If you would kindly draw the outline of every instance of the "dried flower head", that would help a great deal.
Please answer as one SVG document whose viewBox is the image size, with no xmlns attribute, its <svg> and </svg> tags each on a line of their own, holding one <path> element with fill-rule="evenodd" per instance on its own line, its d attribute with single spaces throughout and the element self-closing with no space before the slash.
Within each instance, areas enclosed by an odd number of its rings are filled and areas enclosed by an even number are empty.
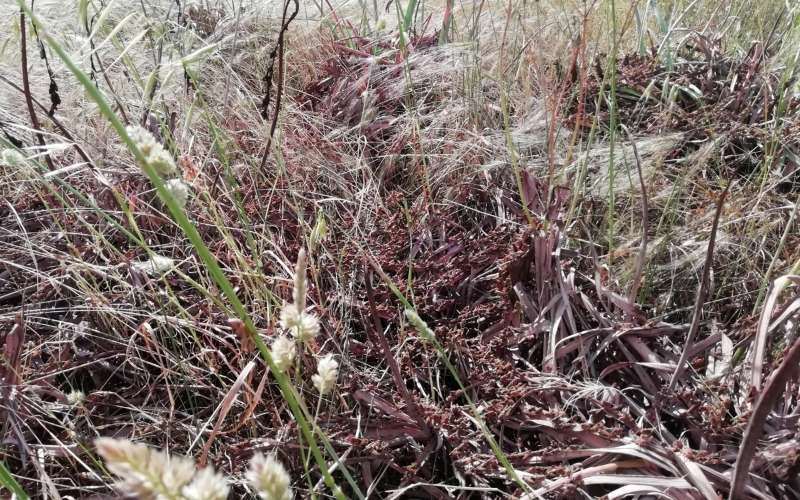
<svg viewBox="0 0 800 500">
<path fill-rule="evenodd" d="M 20 165 L 26 161 L 26 158 L 18 151 L 14 149 L 4 149 L 0 155 L 0 163 L 4 164 L 10 167 L 15 167 Z"/>
<path fill-rule="evenodd" d="M 79 406 L 84 402 L 85 398 L 85 392 L 78 390 L 74 390 L 66 395 L 67 403 L 72 406 Z"/>
<path fill-rule="evenodd" d="M 285 304 L 281 310 L 280 319 L 280 325 L 298 340 L 305 343 L 314 338 L 319 334 L 320 330 L 319 322 L 315 315 L 298 309 L 295 304 Z"/>
<path fill-rule="evenodd" d="M 165 182 L 165 186 L 166 188 L 181 208 L 185 207 L 189 197 L 190 191 L 189 187 L 186 183 L 179 179 L 171 179 Z"/>
<path fill-rule="evenodd" d="M 132 267 L 138 271 L 146 273 L 153 276 L 159 276 L 171 270 L 174 266 L 174 260 L 168 257 L 157 255 L 153 255 L 151 258 L 145 261 L 133 263 Z"/>
<path fill-rule="evenodd" d="M 172 457 L 167 453 L 158 451 L 141 444 L 135 444 L 128 440 L 123 439 L 99 438 L 95 442 L 98 453 L 105 459 L 108 470 L 120 478 L 117 487 L 124 492 L 144 499 L 174 498 L 179 497 L 183 488 L 190 482 L 195 474 L 195 465 L 192 461 L 183 457 Z"/>
<path fill-rule="evenodd" d="M 301 249 L 298 255 L 294 276 L 293 303 L 284 304 L 280 314 L 280 324 L 283 329 L 287 331 L 298 340 L 305 343 L 316 337 L 320 331 L 319 321 L 315 315 L 305 311 L 307 287 L 306 264 L 306 255 L 305 250 Z"/>
<path fill-rule="evenodd" d="M 144 156 L 147 163 L 157 171 L 160 176 L 172 176 L 177 172 L 177 168 L 172 157 L 155 138 L 149 131 L 139 126 L 129 126 L 126 130 L 131 139 L 135 142 L 137 146 Z"/>
<path fill-rule="evenodd" d="M 307 287 L 306 262 L 307 260 L 305 250 L 301 249 L 298 254 L 295 270 L 293 295 L 294 305 L 301 311 L 305 310 Z"/>
<path fill-rule="evenodd" d="M 318 373 L 312 376 L 312 382 L 320 394 L 324 395 L 331 391 L 335 387 L 338 376 L 338 364 L 334 359 L 332 354 L 328 354 L 318 362 L 317 372 Z"/>
<path fill-rule="evenodd" d="M 227 479 L 223 475 L 216 473 L 212 467 L 207 467 L 197 472 L 191 483 L 184 487 L 182 491 L 182 498 L 186 500 L 224 500 L 228 497 L 230 488 L 227 483 Z"/>
<path fill-rule="evenodd" d="M 290 500 L 292 497 L 292 491 L 290 487 L 291 478 L 286 470 L 280 462 L 272 455 L 266 457 L 262 454 L 258 453 L 251 460 L 249 469 L 246 474 L 246 479 L 258 493 L 259 497 L 265 500 Z"/>
<path fill-rule="evenodd" d="M 294 340 L 284 336 L 279 336 L 273 343 L 271 349 L 274 362 L 280 372 L 284 372 L 293 365 L 296 354 L 296 344 Z"/>
</svg>

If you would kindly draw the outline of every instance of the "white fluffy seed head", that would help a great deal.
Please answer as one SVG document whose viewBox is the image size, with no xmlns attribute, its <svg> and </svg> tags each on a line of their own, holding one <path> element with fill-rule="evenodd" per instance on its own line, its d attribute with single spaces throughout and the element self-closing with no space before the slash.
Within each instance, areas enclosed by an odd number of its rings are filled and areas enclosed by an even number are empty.
<svg viewBox="0 0 800 500">
<path fill-rule="evenodd" d="M 301 310 L 294 304 L 285 304 L 282 309 L 280 315 L 280 326 L 288 332 L 299 341 L 306 343 L 317 336 L 320 331 L 320 327 L 319 322 L 315 315 Z"/>
<path fill-rule="evenodd" d="M 230 489 L 228 485 L 227 480 L 223 475 L 216 473 L 212 467 L 206 467 L 198 472 L 190 483 L 182 489 L 182 498 L 185 500 L 227 500 Z"/>
<path fill-rule="evenodd" d="M 169 454 L 152 449 L 142 444 L 135 444 L 126 439 L 100 438 L 94 441 L 98 452 L 104 459 L 108 470 L 120 478 L 117 488 L 123 492 L 141 498 L 176 498 L 180 496 L 182 490 L 192 479 L 195 473 L 195 466 L 192 460 L 182 457 L 171 457 Z"/>
<path fill-rule="evenodd" d="M 304 342 L 316 337 L 320 331 L 320 325 L 316 316 L 310 313 L 302 312 L 300 316 L 299 329 L 298 339 Z"/>
<path fill-rule="evenodd" d="M 139 126 L 129 126 L 126 130 L 129 136 L 137 146 L 144 156 L 147 163 L 157 171 L 159 175 L 165 177 L 174 175 L 178 170 L 172 157 L 155 138 L 149 131 Z"/>
<path fill-rule="evenodd" d="M 299 325 L 300 319 L 300 312 L 294 304 L 285 303 L 282 308 L 280 314 L 280 327 L 291 332 L 292 329 Z"/>
<path fill-rule="evenodd" d="M 291 479 L 288 473 L 281 463 L 276 459 L 274 455 L 265 456 L 259 452 L 252 459 L 248 470 L 246 474 L 246 479 L 262 499 L 267 500 L 291 500 L 292 496 L 292 491 L 290 487 Z"/>
<path fill-rule="evenodd" d="M 296 354 L 296 343 L 294 340 L 284 336 L 280 336 L 272 343 L 272 356 L 275 364 L 279 371 L 284 372 L 293 365 Z"/>
<path fill-rule="evenodd" d="M 195 474 L 195 465 L 193 461 L 183 457 L 177 457 L 171 456 L 164 452 L 160 453 L 167 458 L 165 460 L 166 465 L 162 471 L 161 480 L 166 490 L 171 493 L 173 492 L 178 493 L 189 483 Z"/>
<path fill-rule="evenodd" d="M 171 179 L 165 182 L 165 187 L 170 193 L 181 208 L 185 207 L 189 197 L 190 192 L 189 187 L 186 183 L 179 179 Z"/>
<path fill-rule="evenodd" d="M 0 155 L 0 163 L 4 164 L 10 167 L 15 167 L 20 165 L 24 163 L 26 159 L 20 152 L 14 149 L 4 149 Z"/>
<path fill-rule="evenodd" d="M 72 406 L 78 406 L 82 404 L 85 399 L 85 393 L 79 390 L 74 390 L 66 395 L 67 403 Z"/>
<path fill-rule="evenodd" d="M 329 393 L 335 387 L 338 376 L 338 364 L 335 360 L 332 354 L 328 354 L 318 362 L 317 370 L 317 374 L 312 376 L 312 381 L 318 392 L 322 395 Z"/>
<path fill-rule="evenodd" d="M 157 143 L 153 135 L 147 130 L 140 126 L 130 125 L 126 129 L 127 134 L 140 150 L 145 157 L 149 156 L 157 145 Z"/>
</svg>

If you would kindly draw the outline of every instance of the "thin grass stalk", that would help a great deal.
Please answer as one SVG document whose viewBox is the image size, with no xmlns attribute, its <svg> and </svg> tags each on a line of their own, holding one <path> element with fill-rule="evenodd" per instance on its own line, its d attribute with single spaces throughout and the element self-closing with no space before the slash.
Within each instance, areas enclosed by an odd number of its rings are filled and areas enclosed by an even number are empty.
<svg viewBox="0 0 800 500">
<path fill-rule="evenodd" d="M 452 29 L 453 21 L 453 15 L 454 0 L 446 0 L 445 3 L 443 16 L 442 27 L 438 41 L 439 45 L 443 45 L 447 44 L 450 40 L 450 33 Z"/>
<path fill-rule="evenodd" d="M 649 210 L 648 203 L 647 189 L 643 175 L 640 155 L 634 139 L 628 128 L 622 124 L 622 129 L 627 135 L 632 147 L 637 169 L 638 177 L 640 184 L 642 199 L 642 211 L 641 215 L 642 221 L 642 240 L 637 258 L 636 265 L 629 289 L 628 299 L 631 304 L 636 302 L 640 286 L 647 253 L 648 235 L 649 228 L 648 221 L 648 214 Z"/>
<path fill-rule="evenodd" d="M 786 242 L 791 232 L 800 207 L 800 195 L 795 201 L 792 211 L 779 241 L 769 265 L 764 275 L 752 313 L 755 314 L 761 306 L 766 295 L 772 274 L 783 251 Z"/>
<path fill-rule="evenodd" d="M 693 340 L 699 328 L 703 305 L 705 304 L 705 300 L 710 279 L 711 268 L 713 263 L 713 254 L 716 236 L 722 211 L 726 197 L 732 184 L 728 183 L 718 201 L 709 239 L 705 262 L 701 279 L 695 301 L 691 323 L 681 355 L 669 382 L 668 388 L 671 392 L 675 387 L 679 379 L 683 372 L 683 368 L 688 360 Z"/>
<path fill-rule="evenodd" d="M 610 82 L 610 93 L 607 103 L 609 111 L 609 155 L 608 178 L 608 186 L 609 192 L 608 196 L 607 229 L 608 251 L 609 256 L 613 256 L 614 237 L 615 201 L 615 194 L 614 190 L 616 170 L 614 161 L 615 157 L 615 147 L 617 123 L 617 102 L 616 98 L 617 66 L 617 53 L 618 49 L 617 34 L 616 4 L 614 0 L 610 0 L 610 10 L 612 29 L 612 46 L 609 60 Z"/>
<path fill-rule="evenodd" d="M 466 401 L 474 418 L 497 460 L 504 468 L 510 479 L 514 481 L 526 494 L 532 491 L 529 485 L 520 478 L 510 461 L 492 434 L 469 394 L 466 387 L 462 382 L 455 367 L 451 363 L 444 348 L 438 341 L 433 332 L 418 316 L 415 308 L 387 275 L 383 271 L 371 255 L 367 254 L 371 265 L 404 307 L 409 321 L 423 338 L 433 344 L 438 355 L 448 370 L 454 378 Z"/>
</svg>

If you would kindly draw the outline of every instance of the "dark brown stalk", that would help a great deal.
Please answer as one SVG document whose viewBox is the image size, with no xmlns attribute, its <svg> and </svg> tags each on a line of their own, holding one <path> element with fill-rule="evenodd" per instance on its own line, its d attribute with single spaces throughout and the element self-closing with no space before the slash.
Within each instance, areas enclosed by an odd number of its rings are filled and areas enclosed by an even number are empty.
<svg viewBox="0 0 800 500">
<path fill-rule="evenodd" d="M 284 38 L 290 24 L 298 14 L 299 10 L 299 0 L 286 0 L 283 9 L 281 26 L 276 44 L 270 54 L 271 63 L 266 75 L 267 87 L 264 99 L 262 103 L 262 116 L 265 120 L 268 116 L 268 110 L 271 93 L 274 67 L 276 56 L 278 65 L 278 74 L 276 88 L 275 104 L 267 144 L 261 161 L 260 168 L 263 172 L 269 156 L 271 145 L 277 125 L 280 109 L 283 91 L 284 69 Z M 290 3 L 294 3 L 294 12 L 287 18 L 288 8 Z"/>
<path fill-rule="evenodd" d="M 27 40 L 25 14 L 21 9 L 20 16 L 21 59 L 22 81 L 26 103 L 32 126 L 36 133 L 37 140 L 42 148 L 46 149 L 46 143 L 42 133 L 38 119 L 33 105 L 28 72 L 27 49 Z M 45 159 L 48 166 L 49 170 L 54 170 L 55 168 L 49 153 L 45 153 Z"/>
<path fill-rule="evenodd" d="M 683 371 L 683 368 L 688 359 L 694 337 L 698 331 L 703 307 L 707 293 L 708 284 L 710 279 L 710 273 L 713 260 L 713 254 L 716 236 L 724 202 L 730 187 L 730 183 L 728 183 L 718 201 L 708 244 L 707 252 L 700 284 L 696 297 L 691 324 L 682 353 L 669 383 L 668 390 L 673 390 Z"/>
<path fill-rule="evenodd" d="M 49 78 L 49 93 L 51 102 L 51 106 L 47 111 L 48 116 L 52 117 L 60 104 L 61 104 L 61 99 L 58 90 L 58 86 L 56 82 L 54 73 L 48 59 L 44 44 L 39 36 L 38 29 L 34 23 L 32 27 L 34 31 L 40 51 L 40 58 L 44 61 L 46 70 Z"/>
<path fill-rule="evenodd" d="M 647 192 L 642 170 L 641 160 L 635 140 L 627 127 L 623 124 L 621 127 L 628 137 L 633 149 L 642 195 L 642 240 L 639 253 L 637 260 L 628 295 L 628 299 L 631 304 L 635 304 L 640 287 L 646 256 L 648 240 L 648 214 L 649 210 Z"/>
<path fill-rule="evenodd" d="M 781 363 L 768 380 L 755 406 L 742 439 L 732 477 L 729 500 L 738 500 L 743 497 L 742 492 L 744 488 L 749 471 L 750 464 L 755 453 L 757 442 L 763 432 L 764 422 L 779 398 L 784 394 L 783 390 L 790 379 L 796 376 L 800 370 L 800 339 L 796 339 L 793 346 L 789 349 Z"/>
<path fill-rule="evenodd" d="M 7 426 L 10 421 L 8 417 L 7 412 L 13 407 L 14 400 L 11 395 L 19 381 L 21 349 L 25 342 L 25 322 L 23 313 L 17 313 L 15 317 L 15 322 L 10 332 L 3 337 L 1 343 L 3 348 L 0 366 L 0 414 L 2 418 L 3 425 L 0 429 L 0 439 L 4 439 L 7 431 Z"/>
<path fill-rule="evenodd" d="M 94 164 L 80 145 L 75 140 L 71 134 L 61 122 L 53 115 L 48 114 L 49 118 L 52 122 L 60 131 L 65 138 L 72 142 L 76 151 L 86 163 L 95 168 Z M 0 74 L 0 81 L 2 81 L 13 88 L 24 94 L 24 89 L 14 83 Z M 48 112 L 47 108 L 35 98 L 31 96 L 32 101 L 43 111 Z"/>
</svg>

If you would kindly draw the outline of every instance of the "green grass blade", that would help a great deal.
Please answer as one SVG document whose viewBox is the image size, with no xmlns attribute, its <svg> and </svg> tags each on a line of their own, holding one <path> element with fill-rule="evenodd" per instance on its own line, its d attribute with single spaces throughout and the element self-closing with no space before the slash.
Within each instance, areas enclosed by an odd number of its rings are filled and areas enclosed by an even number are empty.
<svg viewBox="0 0 800 500">
<path fill-rule="evenodd" d="M 404 31 L 408 31 L 410 28 L 413 21 L 413 17 L 415 13 L 416 8 L 417 0 L 411 0 L 407 6 L 404 13 L 403 18 L 403 27 Z"/>
<path fill-rule="evenodd" d="M 20 500 L 28 500 L 29 496 L 25 492 L 19 483 L 15 479 L 7 468 L 4 462 L 0 461 L 0 485 L 1 485 L 10 491 Z"/>
</svg>

